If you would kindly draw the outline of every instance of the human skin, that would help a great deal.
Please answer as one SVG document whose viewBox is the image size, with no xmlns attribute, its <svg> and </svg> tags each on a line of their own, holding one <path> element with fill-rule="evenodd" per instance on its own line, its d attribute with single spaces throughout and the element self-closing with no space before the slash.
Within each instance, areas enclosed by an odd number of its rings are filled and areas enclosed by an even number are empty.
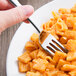
<svg viewBox="0 0 76 76">
<path fill-rule="evenodd" d="M 25 21 L 27 24 L 28 22 L 26 19 L 31 16 L 34 11 L 34 8 L 30 5 L 25 5 L 13 8 L 15 7 L 7 1 L 9 0 L 0 0 L 0 33 L 4 31 L 6 29 L 14 25 L 15 24 L 19 23 L 20 22 Z"/>
</svg>

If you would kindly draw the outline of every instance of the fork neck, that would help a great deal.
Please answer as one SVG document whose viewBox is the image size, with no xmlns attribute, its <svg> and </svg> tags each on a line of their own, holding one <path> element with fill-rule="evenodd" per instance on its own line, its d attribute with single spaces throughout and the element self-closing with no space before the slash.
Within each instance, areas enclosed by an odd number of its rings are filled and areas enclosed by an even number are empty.
<svg viewBox="0 0 76 76">
<path fill-rule="evenodd" d="M 27 20 L 31 23 L 38 32 L 39 34 L 40 32 L 40 31 L 36 25 L 28 18 Z"/>
</svg>

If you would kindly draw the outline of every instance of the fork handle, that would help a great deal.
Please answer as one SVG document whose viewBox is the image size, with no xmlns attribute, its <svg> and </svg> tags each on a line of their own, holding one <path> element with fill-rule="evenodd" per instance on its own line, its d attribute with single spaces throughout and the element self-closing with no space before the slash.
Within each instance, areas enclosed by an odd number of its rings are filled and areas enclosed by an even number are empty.
<svg viewBox="0 0 76 76">
<path fill-rule="evenodd" d="M 21 6 L 21 5 L 18 0 L 9 0 L 13 5 L 17 7 L 17 6 Z M 28 18 L 27 20 L 31 23 L 38 32 L 39 34 L 40 32 L 40 31 L 36 25 L 31 21 L 32 20 Z"/>
</svg>

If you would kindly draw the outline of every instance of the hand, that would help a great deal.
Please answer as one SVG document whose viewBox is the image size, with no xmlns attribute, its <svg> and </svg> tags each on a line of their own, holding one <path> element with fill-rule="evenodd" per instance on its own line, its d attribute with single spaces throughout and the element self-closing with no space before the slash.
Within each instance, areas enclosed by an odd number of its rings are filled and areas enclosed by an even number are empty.
<svg viewBox="0 0 76 76">
<path fill-rule="evenodd" d="M 0 0 L 0 33 L 9 27 L 17 23 L 21 22 L 25 20 L 30 16 L 31 16 L 34 11 L 33 7 L 29 5 L 20 6 L 15 8 L 14 7 L 14 6 L 10 4 L 7 0 Z M 26 22 L 28 22 L 27 20 Z M 12 8 L 12 9 L 11 10 L 11 8 Z"/>
</svg>

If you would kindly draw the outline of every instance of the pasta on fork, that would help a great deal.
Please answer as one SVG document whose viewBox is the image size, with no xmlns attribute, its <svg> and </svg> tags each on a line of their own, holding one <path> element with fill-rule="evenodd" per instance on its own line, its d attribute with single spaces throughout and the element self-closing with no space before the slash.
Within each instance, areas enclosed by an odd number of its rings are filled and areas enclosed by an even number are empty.
<svg viewBox="0 0 76 76">
<path fill-rule="evenodd" d="M 46 53 L 42 48 L 39 43 L 39 38 L 38 34 L 35 33 L 31 36 L 30 41 L 27 42 L 25 46 L 25 50 L 26 50 L 22 55 L 18 57 L 19 65 L 19 72 L 24 73 L 26 73 L 26 76 L 76 76 L 76 3 L 72 8 L 68 9 L 64 8 L 60 8 L 58 11 L 58 13 L 54 11 L 52 12 L 53 16 L 53 18 L 52 18 L 47 22 L 42 25 L 42 29 L 49 32 L 51 34 L 68 50 L 68 53 L 67 54 L 59 51 L 58 50 L 56 51 L 54 56 L 53 57 L 52 59 L 51 56 Z"/>
</svg>

